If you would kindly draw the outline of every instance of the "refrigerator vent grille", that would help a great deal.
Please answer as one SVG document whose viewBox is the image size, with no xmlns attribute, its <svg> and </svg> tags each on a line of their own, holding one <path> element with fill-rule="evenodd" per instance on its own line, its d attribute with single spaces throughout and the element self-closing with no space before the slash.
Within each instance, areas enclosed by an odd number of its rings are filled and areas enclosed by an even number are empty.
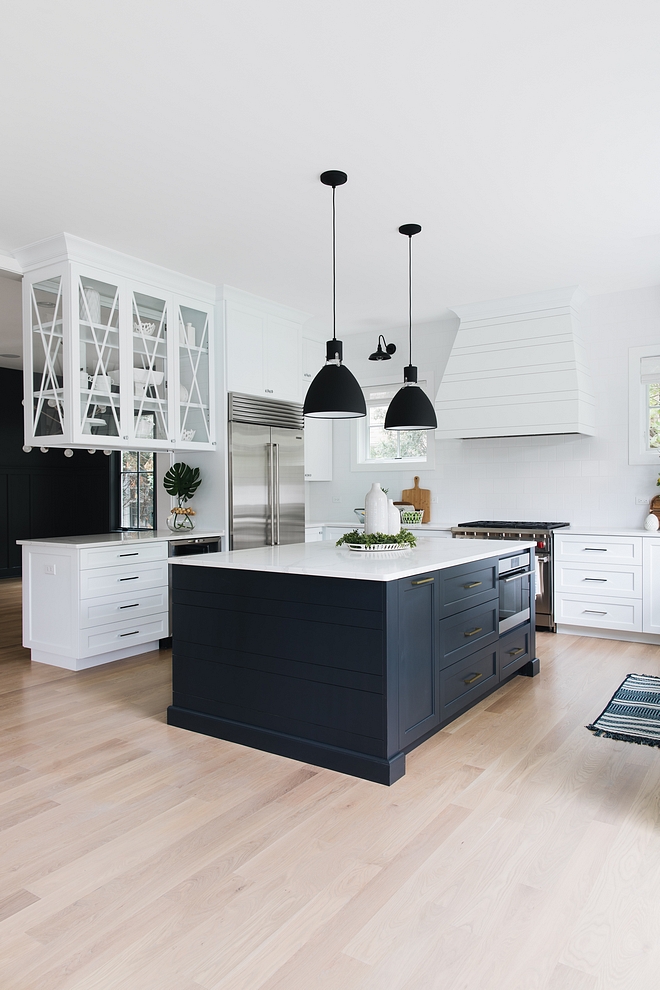
<svg viewBox="0 0 660 990">
<path fill-rule="evenodd" d="M 235 393 L 229 393 L 229 421 L 287 428 L 304 429 L 303 406 L 295 403 L 263 398 Z"/>
</svg>

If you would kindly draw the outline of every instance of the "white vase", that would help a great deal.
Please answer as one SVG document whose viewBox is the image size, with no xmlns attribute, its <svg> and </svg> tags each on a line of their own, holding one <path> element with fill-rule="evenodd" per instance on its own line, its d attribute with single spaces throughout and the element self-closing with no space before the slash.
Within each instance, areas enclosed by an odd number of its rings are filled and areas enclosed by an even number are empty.
<svg viewBox="0 0 660 990">
<path fill-rule="evenodd" d="M 645 518 L 644 529 L 651 532 L 656 532 L 660 527 L 660 522 L 655 514 L 651 513 Z"/>
<path fill-rule="evenodd" d="M 388 533 L 388 500 L 386 495 L 382 490 L 380 483 L 374 482 L 370 490 L 365 497 L 365 534 L 376 533 L 380 532 L 384 533 Z"/>
<path fill-rule="evenodd" d="M 388 526 L 387 533 L 390 535 L 396 535 L 400 533 L 401 527 L 401 520 L 400 513 L 392 499 L 388 499 Z"/>
</svg>

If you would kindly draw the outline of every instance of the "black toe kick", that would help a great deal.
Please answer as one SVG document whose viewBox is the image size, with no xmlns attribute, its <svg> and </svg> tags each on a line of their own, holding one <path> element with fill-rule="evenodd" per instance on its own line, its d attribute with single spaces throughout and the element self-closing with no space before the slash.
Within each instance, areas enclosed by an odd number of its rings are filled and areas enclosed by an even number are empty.
<svg viewBox="0 0 660 990">
<path fill-rule="evenodd" d="M 405 753 L 399 752 L 389 759 L 368 756 L 352 751 L 326 745 L 219 717 L 196 712 L 171 705 L 167 710 L 167 724 L 219 738 L 242 745 L 317 766 L 358 777 L 388 786 L 394 783 L 405 774 Z"/>
<path fill-rule="evenodd" d="M 534 658 L 526 663 L 526 664 L 517 671 L 518 674 L 524 676 L 533 677 L 540 673 L 540 658 Z"/>
</svg>

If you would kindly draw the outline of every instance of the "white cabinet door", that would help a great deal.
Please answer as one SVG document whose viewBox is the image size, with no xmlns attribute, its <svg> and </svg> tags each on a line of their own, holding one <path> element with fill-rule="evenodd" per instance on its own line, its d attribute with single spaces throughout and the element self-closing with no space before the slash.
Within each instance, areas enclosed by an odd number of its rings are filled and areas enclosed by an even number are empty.
<svg viewBox="0 0 660 990">
<path fill-rule="evenodd" d="M 302 395 L 301 385 L 302 371 L 302 339 L 300 326 L 292 321 L 269 315 L 267 321 L 264 342 L 264 394 L 276 399 L 301 403 Z"/>
<path fill-rule="evenodd" d="M 332 481 L 332 445 L 333 441 L 332 426 L 332 420 L 306 418 L 304 429 L 304 476 L 306 481 Z"/>
<path fill-rule="evenodd" d="M 308 338 L 303 338 L 302 347 L 302 372 L 303 382 L 309 385 L 316 375 L 325 364 L 325 345 L 321 342 Z"/>
<path fill-rule="evenodd" d="M 657 541 L 653 539 L 644 539 L 643 556 L 643 631 L 649 633 L 660 634 L 660 537 Z"/>
<path fill-rule="evenodd" d="M 228 302 L 226 312 L 227 386 L 228 391 L 260 396 L 264 396 L 263 359 L 263 342 L 265 330 L 266 316 Z"/>
</svg>

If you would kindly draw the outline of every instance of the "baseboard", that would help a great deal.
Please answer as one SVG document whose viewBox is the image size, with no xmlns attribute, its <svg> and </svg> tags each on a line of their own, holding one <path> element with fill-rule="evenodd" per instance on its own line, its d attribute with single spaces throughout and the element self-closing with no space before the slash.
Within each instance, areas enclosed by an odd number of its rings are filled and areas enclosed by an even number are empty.
<svg viewBox="0 0 660 990">
<path fill-rule="evenodd" d="M 611 630 L 606 630 L 581 626 L 574 626 L 565 624 L 557 625 L 557 634 L 562 634 L 575 635 L 585 637 L 596 638 L 653 645 L 660 645 L 660 635 L 633 631 Z"/>
<path fill-rule="evenodd" d="M 303 762 L 333 770 L 389 786 L 405 774 L 405 754 L 400 752 L 390 759 L 373 757 L 284 734 L 219 717 L 196 712 L 170 705 L 167 710 L 167 720 L 168 724 Z"/>
<path fill-rule="evenodd" d="M 129 647 L 84 658 L 78 658 L 55 654 L 39 650 L 31 649 L 31 658 L 33 662 L 46 664 L 74 671 L 79 671 L 149 652 L 159 650 L 158 641 L 151 641 L 134 647 Z"/>
</svg>

